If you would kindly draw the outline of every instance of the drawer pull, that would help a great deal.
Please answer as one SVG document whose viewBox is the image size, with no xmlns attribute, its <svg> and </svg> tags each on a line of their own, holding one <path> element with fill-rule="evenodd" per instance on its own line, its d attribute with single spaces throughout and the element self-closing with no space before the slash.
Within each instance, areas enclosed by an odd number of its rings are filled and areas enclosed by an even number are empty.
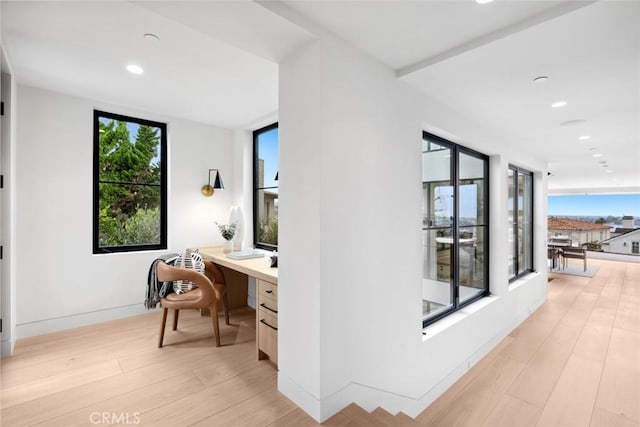
<svg viewBox="0 0 640 427">
<path fill-rule="evenodd" d="M 266 293 L 270 294 L 274 291 L 271 290 L 265 290 Z"/>
<path fill-rule="evenodd" d="M 278 311 L 271 308 L 265 305 L 265 303 L 261 303 L 260 306 L 272 312 L 277 314 L 278 312 Z"/>
<path fill-rule="evenodd" d="M 277 331 L 278 329 L 278 328 L 271 325 L 267 323 L 264 319 L 260 319 L 260 322 L 273 329 Z"/>
</svg>

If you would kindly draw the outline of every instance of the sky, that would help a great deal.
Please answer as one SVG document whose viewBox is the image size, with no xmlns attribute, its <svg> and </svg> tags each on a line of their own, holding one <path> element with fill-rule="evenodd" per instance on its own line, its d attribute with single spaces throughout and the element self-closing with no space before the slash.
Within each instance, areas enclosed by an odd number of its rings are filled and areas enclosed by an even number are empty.
<svg viewBox="0 0 640 427">
<path fill-rule="evenodd" d="M 277 187 L 278 183 L 275 179 L 276 174 L 278 171 L 278 128 L 276 128 L 259 135 L 259 158 L 264 160 L 264 187 Z M 274 192 L 278 190 L 270 190 Z"/>
<path fill-rule="evenodd" d="M 548 215 L 561 216 L 600 216 L 605 217 L 609 215 L 619 217 L 626 215 L 630 215 L 636 217 L 640 217 L 640 194 L 634 194 L 590 195 L 548 195 Z"/>
</svg>

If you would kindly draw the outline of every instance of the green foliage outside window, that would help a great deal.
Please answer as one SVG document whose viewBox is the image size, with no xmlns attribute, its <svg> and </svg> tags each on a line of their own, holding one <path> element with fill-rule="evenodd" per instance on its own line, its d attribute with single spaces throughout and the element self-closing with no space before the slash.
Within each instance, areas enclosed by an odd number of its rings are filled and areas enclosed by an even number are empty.
<svg viewBox="0 0 640 427">
<path fill-rule="evenodd" d="M 271 217 L 272 218 L 264 219 L 259 221 L 259 229 L 258 234 L 260 242 L 268 244 L 278 246 L 278 222 L 277 218 Z"/>
<path fill-rule="evenodd" d="M 159 244 L 161 240 L 161 220 L 160 216 L 161 190 L 160 146 L 161 142 L 160 128 L 130 122 L 115 120 L 105 117 L 99 117 L 99 159 L 98 170 L 99 202 L 98 225 L 99 247 L 108 247 Z M 131 139 L 130 128 L 136 132 L 135 138 Z"/>
</svg>

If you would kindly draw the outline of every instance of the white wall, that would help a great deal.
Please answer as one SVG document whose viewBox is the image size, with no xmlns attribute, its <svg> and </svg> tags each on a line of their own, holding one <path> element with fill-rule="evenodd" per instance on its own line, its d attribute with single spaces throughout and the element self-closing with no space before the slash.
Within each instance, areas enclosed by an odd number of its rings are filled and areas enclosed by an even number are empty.
<svg viewBox="0 0 640 427">
<path fill-rule="evenodd" d="M 535 173 L 536 227 L 543 227 L 546 213 L 544 172 L 546 165 L 534 159 L 524 158 L 486 129 L 440 103 L 419 94 L 394 76 L 394 72 L 338 41 L 325 37 L 288 58 L 280 67 L 280 180 L 279 359 L 278 389 L 318 420 L 324 420 L 353 401 L 370 410 L 380 405 L 393 412 L 401 410 L 415 416 L 546 299 L 546 278 L 545 227 L 535 243 L 536 273 L 509 286 L 506 258 L 507 224 L 507 164 L 517 163 Z M 491 269 L 490 286 L 493 295 L 427 328 L 427 338 L 422 337 L 421 316 L 422 254 L 421 220 L 422 130 L 428 130 L 491 156 Z"/>
<path fill-rule="evenodd" d="M 3 247 L 3 260 L 1 261 L 0 290 L 1 315 L 3 324 L 3 329 L 1 334 L 0 355 L 7 356 L 12 354 L 16 339 L 15 296 L 15 226 L 15 205 L 16 191 L 14 162 L 16 147 L 17 103 L 16 97 L 17 85 L 8 58 L 4 57 L 4 52 L 0 52 L 2 64 L 1 81 L 2 100 L 5 108 L 2 124 L 0 155 L 1 159 L 1 169 L 4 176 L 4 188 L 1 193 L 0 225 L 2 228 L 0 234 Z"/>
<path fill-rule="evenodd" d="M 18 86 L 17 150 L 15 168 L 17 176 L 16 221 L 16 314 L 18 338 L 144 312 L 143 305 L 148 268 L 154 257 L 166 251 L 99 255 L 92 255 L 92 125 L 93 108 L 168 123 L 169 145 L 168 234 L 169 250 L 179 251 L 188 246 L 222 245 L 224 241 L 217 231 L 214 221 L 226 222 L 231 204 L 239 190 L 234 182 L 233 141 L 231 131 L 193 122 L 171 118 L 25 86 Z M 200 194 L 200 187 L 208 181 L 208 168 L 219 168 L 226 188 L 208 199 Z"/>
</svg>

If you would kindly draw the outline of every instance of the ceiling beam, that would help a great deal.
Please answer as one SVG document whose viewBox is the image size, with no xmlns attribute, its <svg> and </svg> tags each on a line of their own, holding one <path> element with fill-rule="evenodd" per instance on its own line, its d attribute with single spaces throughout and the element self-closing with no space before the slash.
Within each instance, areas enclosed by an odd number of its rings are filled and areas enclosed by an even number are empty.
<svg viewBox="0 0 640 427">
<path fill-rule="evenodd" d="M 567 14 L 596 2 L 595 0 L 590 0 L 586 1 L 567 1 L 561 4 L 515 23 L 488 33 L 482 36 L 461 44 L 452 48 L 404 67 L 397 70 L 397 77 L 401 77 L 423 69 L 435 64 L 478 48 L 522 31 L 560 16 Z"/>
</svg>

